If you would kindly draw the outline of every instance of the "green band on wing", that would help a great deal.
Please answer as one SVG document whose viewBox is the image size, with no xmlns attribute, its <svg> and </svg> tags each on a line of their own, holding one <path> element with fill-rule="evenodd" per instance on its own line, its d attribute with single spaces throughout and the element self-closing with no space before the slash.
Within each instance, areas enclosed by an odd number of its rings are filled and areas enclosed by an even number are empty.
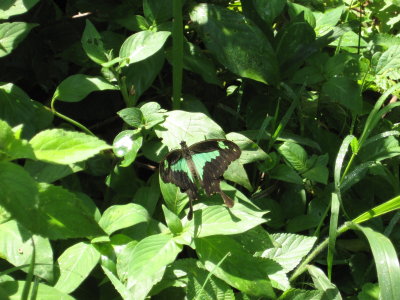
<svg viewBox="0 0 400 300">
<path fill-rule="evenodd" d="M 222 149 L 227 149 L 230 147 L 228 146 L 222 141 L 218 141 L 218 146 Z"/>
<path fill-rule="evenodd" d="M 195 165 L 197 171 L 199 175 L 201 180 L 203 180 L 203 176 L 204 168 L 205 164 L 218 157 L 219 156 L 219 152 L 217 149 L 216 151 L 201 153 L 196 154 L 192 155 L 192 159 Z"/>
<path fill-rule="evenodd" d="M 191 173 L 186 160 L 183 158 L 182 158 L 176 162 L 176 163 L 171 166 L 171 170 L 174 172 L 182 172 L 186 173 L 189 178 L 193 183 L 194 181 L 194 180 Z"/>
</svg>

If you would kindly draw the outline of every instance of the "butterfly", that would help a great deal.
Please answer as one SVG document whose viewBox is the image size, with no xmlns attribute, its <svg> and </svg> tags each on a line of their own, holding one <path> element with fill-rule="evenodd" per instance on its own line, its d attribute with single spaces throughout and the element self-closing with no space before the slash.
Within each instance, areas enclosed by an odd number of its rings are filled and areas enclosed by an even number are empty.
<svg viewBox="0 0 400 300">
<path fill-rule="evenodd" d="M 181 149 L 174 150 L 168 153 L 164 159 L 160 164 L 160 173 L 162 180 L 166 183 L 172 183 L 179 187 L 181 191 L 187 193 L 189 200 L 190 209 L 188 215 L 188 219 L 191 220 L 193 215 L 193 201 L 198 199 L 198 191 L 197 186 L 201 186 L 205 191 L 208 196 L 216 193 L 220 194 L 224 202 L 227 207 L 233 207 L 234 203 L 232 199 L 221 190 L 220 185 L 221 178 L 231 162 L 239 158 L 241 154 L 241 150 L 234 142 L 223 139 L 210 139 L 193 144 L 189 148 L 184 140 L 180 143 Z"/>
</svg>

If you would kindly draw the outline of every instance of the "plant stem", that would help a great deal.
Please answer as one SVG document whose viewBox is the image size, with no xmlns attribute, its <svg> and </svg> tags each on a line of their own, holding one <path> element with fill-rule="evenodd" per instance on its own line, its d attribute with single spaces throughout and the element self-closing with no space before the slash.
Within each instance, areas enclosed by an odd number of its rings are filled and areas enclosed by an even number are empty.
<svg viewBox="0 0 400 300">
<path fill-rule="evenodd" d="M 172 98 L 173 105 L 173 109 L 179 109 L 180 105 L 181 92 L 182 86 L 183 60 L 183 29 L 182 6 L 182 0 L 173 0 L 173 28 L 172 32 L 173 44 L 173 51 L 172 55 L 173 61 L 173 100 Z"/>
</svg>

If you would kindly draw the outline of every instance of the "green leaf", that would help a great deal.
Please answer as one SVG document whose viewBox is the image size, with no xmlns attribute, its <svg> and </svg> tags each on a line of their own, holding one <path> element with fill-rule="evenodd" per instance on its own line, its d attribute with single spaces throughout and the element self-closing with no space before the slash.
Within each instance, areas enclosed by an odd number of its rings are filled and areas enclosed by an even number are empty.
<svg viewBox="0 0 400 300">
<path fill-rule="evenodd" d="M 169 210 L 170 210 L 177 215 L 181 214 L 180 213 L 184 208 L 188 202 L 189 201 L 188 196 L 184 193 L 180 192 L 180 189 L 175 185 L 171 183 L 164 183 L 162 179 L 160 177 L 159 179 L 160 187 L 163 198 Z"/>
<path fill-rule="evenodd" d="M 66 249 L 57 260 L 60 272 L 60 276 L 57 281 L 54 287 L 60 291 L 66 293 L 71 293 L 82 284 L 82 283 L 89 275 L 99 261 L 100 257 L 100 253 L 90 244 L 84 242 L 80 242 Z"/>
<path fill-rule="evenodd" d="M 122 69 L 122 76 L 126 76 L 126 85 L 131 94 L 131 96 L 135 102 L 139 99 L 142 94 L 150 87 L 157 76 L 161 70 L 164 64 L 164 54 L 162 51 L 158 51 L 151 56 L 138 62 L 132 63 Z"/>
<path fill-rule="evenodd" d="M 99 224 L 108 235 L 110 235 L 118 230 L 130 227 L 136 224 L 144 222 L 149 222 L 150 218 L 146 209 L 140 205 L 132 203 L 128 204 L 122 205 L 114 205 L 108 208 L 103 214 L 99 222 Z"/>
<path fill-rule="evenodd" d="M 396 251 L 391 241 L 384 235 L 370 228 L 357 225 L 356 228 L 363 232 L 367 239 L 371 248 L 374 259 L 377 272 L 380 289 L 380 298 L 383 299 L 394 300 L 400 298 L 400 291 L 397 284 L 400 282 L 400 270 L 398 258 Z"/>
<path fill-rule="evenodd" d="M 257 226 L 266 222 L 266 219 L 261 217 L 267 212 L 263 211 L 258 211 L 250 209 L 240 203 L 235 203 L 234 207 L 229 209 L 221 205 L 215 205 L 207 207 L 201 210 L 195 210 L 193 219 L 185 225 L 185 235 L 188 235 L 188 238 L 193 236 L 197 238 L 205 237 L 215 235 L 229 235 L 243 233 Z"/>
<path fill-rule="evenodd" d="M 264 160 L 269 158 L 268 154 L 267 154 L 255 143 L 247 137 L 239 133 L 233 132 L 226 134 L 227 139 L 232 141 L 237 144 L 240 148 L 242 152 L 239 161 L 241 164 L 245 164 L 253 162 L 259 160 Z"/>
<path fill-rule="evenodd" d="M 14 22 L 10 23 L 6 22 L 1 24 L 0 25 L 0 57 L 3 57 L 11 53 L 28 34 L 33 28 L 37 26 L 37 24 L 33 24 L 22 22 Z"/>
<path fill-rule="evenodd" d="M 182 232 L 182 223 L 178 216 L 169 210 L 168 209 L 168 208 L 163 205 L 162 204 L 162 209 L 164 213 L 165 219 L 168 227 L 173 234 L 176 235 Z"/>
<path fill-rule="evenodd" d="M 10 300 L 23 299 L 23 291 L 27 281 L 19 281 L 13 280 L 15 281 L 8 281 L 0 282 L 0 296 L 4 297 L 4 299 L 12 299 Z M 56 299 L 69 300 L 74 300 L 77 299 L 67 294 L 60 291 L 55 288 L 42 283 L 38 283 L 37 288 L 36 299 L 45 300 L 52 300 Z"/>
<path fill-rule="evenodd" d="M 320 183 L 327 184 L 329 173 L 329 171 L 326 165 L 327 165 L 328 161 L 328 155 L 326 152 L 326 154 L 319 156 L 314 155 L 309 159 L 306 162 L 308 169 L 302 174 L 304 178 L 315 181 Z"/>
<path fill-rule="evenodd" d="M 113 144 L 114 153 L 115 153 L 117 157 L 122 157 L 124 158 L 121 164 L 122 167 L 126 167 L 130 165 L 136 158 L 136 156 L 143 143 L 143 137 L 141 132 L 136 130 L 126 130 L 119 133 L 115 138 Z"/>
<path fill-rule="evenodd" d="M 347 31 L 342 34 L 340 39 L 337 39 L 331 43 L 329 44 L 332 46 L 338 46 L 340 41 L 340 46 L 343 47 L 354 47 L 356 48 L 360 46 L 361 47 L 367 47 L 368 43 L 362 38 L 360 38 L 358 34 L 352 31 Z"/>
<path fill-rule="evenodd" d="M 84 31 L 81 40 L 82 46 L 86 53 L 89 58 L 96 63 L 100 65 L 108 61 L 102 39 L 100 35 L 93 24 L 86 18 L 86 23 Z"/>
<path fill-rule="evenodd" d="M 118 90 L 118 88 L 107 81 L 101 77 L 95 77 L 82 74 L 77 74 L 68 77 L 60 83 L 55 92 L 52 99 L 55 99 L 67 102 L 78 102 L 84 99 L 86 96 L 95 91 L 108 90 Z"/>
<path fill-rule="evenodd" d="M 28 141 L 18 138 L 11 128 L 7 123 L 0 119 L 0 158 L 4 157 L 11 160 L 25 158 L 36 159 L 32 148 Z"/>
<path fill-rule="evenodd" d="M 272 25 L 275 18 L 281 14 L 285 6 L 285 1 L 279 0 L 252 0 L 255 9 L 262 19 L 270 25 Z"/>
<path fill-rule="evenodd" d="M 193 113 L 177 110 L 166 112 L 166 118 L 164 122 L 156 126 L 155 131 L 158 137 L 163 139 L 163 144 L 167 145 L 170 150 L 180 148 L 179 143 L 184 140 L 189 146 L 194 143 L 207 139 L 225 138 L 224 132 L 223 132 L 221 127 L 206 115 L 202 113 Z"/>
<path fill-rule="evenodd" d="M 307 170 L 307 158 L 308 160 L 307 154 L 303 147 L 295 143 L 287 142 L 285 142 L 277 148 L 279 152 L 292 167 L 296 170 L 300 172 L 303 172 Z"/>
<path fill-rule="evenodd" d="M 165 110 L 161 108 L 161 106 L 156 102 L 148 102 L 140 106 L 140 109 L 143 114 L 144 122 L 144 127 L 145 129 L 149 129 L 160 123 L 164 121 L 165 117 Z"/>
<path fill-rule="evenodd" d="M 118 273 L 121 280 L 126 283 L 127 288 L 130 289 L 131 295 L 131 299 L 139 300 L 144 299 L 154 284 L 160 281 L 165 271 L 166 266 L 174 261 L 179 252 L 182 250 L 182 246 L 177 245 L 173 240 L 172 236 L 163 234 L 159 234 L 146 237 L 138 243 L 129 243 L 118 256 L 117 267 Z"/>
<path fill-rule="evenodd" d="M 83 166 L 75 164 L 68 165 L 64 165 L 48 163 L 41 161 L 27 161 L 24 166 L 24 168 L 35 180 L 39 182 L 52 183 L 69 175 L 83 170 Z"/>
<path fill-rule="evenodd" d="M 311 250 L 315 244 L 317 237 L 309 237 L 300 235 L 284 233 L 280 233 L 278 234 L 273 234 L 272 237 L 275 241 L 278 246 L 273 248 L 267 249 L 261 254 L 261 257 L 266 258 L 272 259 L 280 264 L 283 268 L 285 273 L 292 271 L 300 262 Z"/>
<path fill-rule="evenodd" d="M 39 133 L 30 140 L 30 143 L 33 148 L 35 155 L 37 159 L 53 163 L 64 164 L 70 164 L 85 160 L 97 154 L 101 151 L 110 148 L 105 142 L 95 137 L 79 132 L 67 131 L 60 129 L 53 129 L 49 130 L 46 130 Z"/>
<path fill-rule="evenodd" d="M 340 20 L 342 14 L 345 7 L 343 6 L 339 6 L 335 8 L 328 9 L 324 12 L 314 12 L 314 13 L 316 20 L 316 31 L 318 32 L 317 28 L 328 27 L 332 27 L 336 25 L 337 25 Z"/>
<path fill-rule="evenodd" d="M 17 86 L 8 82 L 7 84 L 0 84 L 0 118 L 6 121 L 11 126 L 16 126 L 22 124 L 24 125 L 24 130 L 25 136 L 31 136 L 39 130 L 46 128 L 51 124 L 53 118 L 53 114 L 38 102 L 31 100 L 27 94 Z"/>
<path fill-rule="evenodd" d="M 294 169 L 284 164 L 280 164 L 273 168 L 270 172 L 270 177 L 276 179 L 287 182 L 292 183 L 298 184 L 302 184 L 303 182 L 302 178 L 298 174 L 297 172 L 293 170 Z"/>
<path fill-rule="evenodd" d="M 136 33 L 127 38 L 121 47 L 119 57 L 128 59 L 128 64 L 135 63 L 144 60 L 153 55 L 161 49 L 170 35 L 171 33 L 167 31 L 151 32 L 153 31 L 143 31 Z"/>
<path fill-rule="evenodd" d="M 343 299 L 342 298 L 339 291 L 335 285 L 330 281 L 322 270 L 314 266 L 308 264 L 307 269 L 309 273 L 310 274 L 315 286 L 318 290 L 324 291 L 326 299 L 339 300 Z"/>
<path fill-rule="evenodd" d="M 280 269 L 279 265 L 271 260 L 254 257 L 245 250 L 243 246 L 230 237 L 226 236 L 210 236 L 208 237 L 195 239 L 196 251 L 206 269 L 215 276 L 223 280 L 237 289 L 247 294 L 255 296 L 262 296 L 270 298 L 275 298 L 271 283 L 268 279 L 269 275 L 274 273 Z M 219 266 L 222 259 L 223 261 Z"/>
<path fill-rule="evenodd" d="M 221 64 L 237 75 L 265 83 L 275 83 L 279 81 L 279 71 L 276 56 L 274 51 L 268 40 L 262 32 L 241 14 L 221 7 L 208 4 L 199 4 L 193 8 L 189 15 L 191 19 L 198 27 L 203 40 L 206 46 L 217 58 Z"/>
<path fill-rule="evenodd" d="M 15 220 L 12 220 L 7 222 L 0 224 L 0 253 L 2 254 L 2 258 L 6 260 L 13 265 L 17 267 L 25 265 L 29 265 L 32 258 L 33 251 L 32 238 L 34 243 L 36 253 L 35 260 L 36 265 L 34 270 L 34 274 L 49 281 L 53 281 L 53 252 L 49 240 L 38 235 L 33 235 L 26 229 L 22 226 L 18 224 Z M 21 269 L 28 273 L 28 267 L 26 267 Z"/>
<path fill-rule="evenodd" d="M 322 93 L 328 96 L 331 100 L 340 104 L 347 108 L 352 112 L 357 114 L 361 112 L 362 108 L 362 104 L 361 91 L 359 85 L 352 79 L 344 77 L 334 77 L 325 82 L 322 88 Z"/>
<path fill-rule="evenodd" d="M 400 79 L 400 74 L 399 70 L 400 66 L 400 55 L 399 53 L 400 49 L 400 45 L 390 46 L 385 52 L 383 52 L 379 59 L 375 69 L 375 73 L 380 75 L 384 75 L 394 80 L 399 79 Z"/>
<path fill-rule="evenodd" d="M 47 236 L 53 239 L 60 239 L 84 237 L 101 235 L 104 234 L 92 215 L 89 214 L 85 205 L 80 197 L 73 193 L 61 187 L 48 184 L 39 184 L 39 209 L 45 222 L 47 223 L 41 230 Z"/>
<path fill-rule="evenodd" d="M 10 17 L 17 15 L 23 14 L 28 11 L 33 7 L 40 1 L 38 0 L 3 0 L 0 4 L 0 19 L 7 19 Z"/>
<path fill-rule="evenodd" d="M 126 108 L 116 113 L 124 120 L 124 122 L 133 127 L 137 128 L 141 127 L 144 122 L 143 115 L 142 111 L 138 108 L 134 107 L 129 107 L 131 108 Z"/>
<path fill-rule="evenodd" d="M 400 209 L 400 196 L 397 196 L 393 198 L 371 209 L 352 220 L 352 222 L 358 224 L 366 221 L 392 211 Z"/>
<path fill-rule="evenodd" d="M 295 289 L 291 289 L 283 293 L 279 298 L 279 300 L 301 300 L 305 299 L 310 300 L 318 300 L 325 299 L 324 297 L 324 293 L 323 291 L 315 290 L 305 290 Z"/>
<path fill-rule="evenodd" d="M 162 22 L 166 21 L 172 18 L 172 1 L 168 0 L 144 0 L 143 3 L 143 10 L 145 17 L 154 23 L 158 24 Z"/>
<path fill-rule="evenodd" d="M 304 20 L 308 22 L 311 25 L 309 26 L 315 27 L 316 23 L 316 21 L 313 13 L 311 9 L 305 6 L 298 4 L 290 2 L 287 2 L 289 10 L 288 11 L 290 16 L 292 20 L 297 18 L 295 17 L 303 13 L 304 15 Z"/>
</svg>

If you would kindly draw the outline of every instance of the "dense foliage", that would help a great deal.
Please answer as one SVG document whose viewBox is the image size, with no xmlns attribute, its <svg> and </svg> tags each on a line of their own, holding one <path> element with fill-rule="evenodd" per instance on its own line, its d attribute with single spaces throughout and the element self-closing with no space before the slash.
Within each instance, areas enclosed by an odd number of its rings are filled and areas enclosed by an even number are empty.
<svg viewBox="0 0 400 300">
<path fill-rule="evenodd" d="M 397 252 L 400 242 L 400 212 L 399 143 L 400 127 L 398 110 L 400 89 L 400 7 L 398 1 L 327 1 L 245 0 L 239 1 L 123 0 L 6 0 L 0 2 L 0 249 L 1 258 L 0 299 L 6 299 L 219 299 L 400 299 L 400 270 Z M 228 209 L 218 194 L 208 198 L 204 193 L 195 204 L 193 220 L 187 220 L 188 198 L 178 187 L 159 178 L 158 163 L 183 140 L 190 144 L 212 138 L 225 138 L 236 143 L 242 150 L 241 158 L 233 162 L 225 173 L 221 187 L 236 203 Z"/>
</svg>

